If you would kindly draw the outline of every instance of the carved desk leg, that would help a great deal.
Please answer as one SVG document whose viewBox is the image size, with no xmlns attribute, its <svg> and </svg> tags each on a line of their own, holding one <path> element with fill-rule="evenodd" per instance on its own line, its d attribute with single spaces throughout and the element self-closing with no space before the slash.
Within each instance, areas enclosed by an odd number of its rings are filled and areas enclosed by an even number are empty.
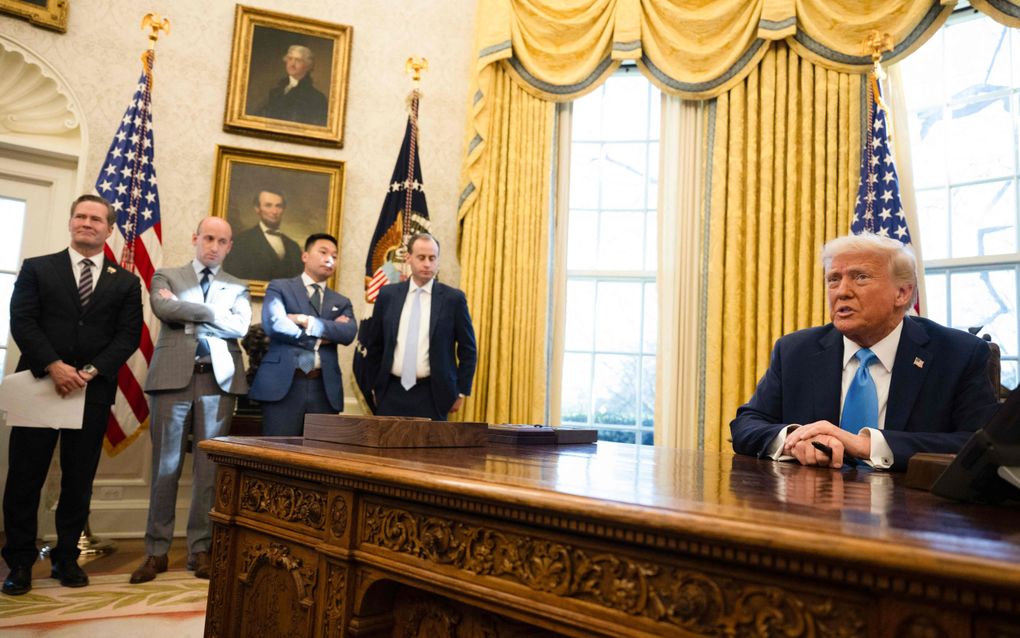
<svg viewBox="0 0 1020 638">
<path fill-rule="evenodd" d="M 235 533 L 231 523 L 237 510 L 237 499 L 238 473 L 236 468 L 218 466 L 217 471 L 214 509 L 211 515 L 213 522 L 212 560 L 206 618 L 205 636 L 212 638 L 218 638 L 231 635 L 230 618 L 229 612 L 232 607 L 230 599 L 230 581 L 231 565 L 230 560 L 234 553 Z"/>
</svg>

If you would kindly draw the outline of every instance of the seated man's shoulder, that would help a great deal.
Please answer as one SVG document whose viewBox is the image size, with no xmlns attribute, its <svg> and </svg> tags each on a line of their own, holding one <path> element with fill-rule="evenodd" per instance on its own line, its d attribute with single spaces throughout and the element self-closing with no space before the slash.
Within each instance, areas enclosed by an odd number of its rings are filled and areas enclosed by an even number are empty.
<svg viewBox="0 0 1020 638">
<path fill-rule="evenodd" d="M 940 341 L 954 347 L 973 349 L 977 343 L 986 343 L 984 340 L 972 334 L 967 331 L 956 328 L 945 326 L 927 318 L 919 317 L 908 317 L 906 320 L 914 323 L 923 330 L 924 330 L 931 339 Z"/>
<path fill-rule="evenodd" d="M 802 329 L 788 333 L 778 339 L 776 346 L 786 351 L 807 347 L 811 347 L 816 348 L 820 342 L 834 339 L 838 340 L 841 336 L 831 323 L 823 326 L 816 326 Z"/>
</svg>

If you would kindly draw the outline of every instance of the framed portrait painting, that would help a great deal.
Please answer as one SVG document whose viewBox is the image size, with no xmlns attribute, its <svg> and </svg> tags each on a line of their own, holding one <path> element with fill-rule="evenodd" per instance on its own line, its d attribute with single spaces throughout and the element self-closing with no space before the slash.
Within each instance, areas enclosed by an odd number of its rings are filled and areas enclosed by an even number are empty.
<svg viewBox="0 0 1020 638">
<path fill-rule="evenodd" d="M 297 277 L 303 270 L 301 256 L 305 239 L 311 234 L 325 232 L 340 240 L 342 224 L 342 200 L 345 175 L 344 162 L 223 146 L 218 146 L 215 167 L 212 214 L 227 220 L 233 228 L 233 246 L 223 263 L 224 270 L 242 279 L 248 279 L 252 296 L 263 296 L 269 279 Z M 337 272 L 328 283 L 335 288 Z"/>
<path fill-rule="evenodd" d="M 0 13 L 10 14 L 27 20 L 33 24 L 60 32 L 67 32 L 68 11 L 70 0 L 0 0 Z"/>
<path fill-rule="evenodd" d="M 224 129 L 228 131 L 310 143 L 342 147 L 352 32 L 352 27 L 237 5 L 235 13 L 234 37 L 227 93 Z"/>
</svg>

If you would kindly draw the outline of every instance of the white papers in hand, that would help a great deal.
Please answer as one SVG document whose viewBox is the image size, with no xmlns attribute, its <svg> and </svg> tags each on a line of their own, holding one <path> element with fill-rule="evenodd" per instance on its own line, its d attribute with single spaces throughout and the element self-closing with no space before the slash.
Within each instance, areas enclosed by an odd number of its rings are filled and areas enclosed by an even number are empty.
<svg viewBox="0 0 1020 638">
<path fill-rule="evenodd" d="M 6 424 L 12 426 L 38 427 L 72 429 L 81 429 L 84 411 L 85 397 L 85 390 L 76 391 L 65 397 L 60 397 L 50 377 L 35 378 L 31 371 L 24 371 L 5 376 L 0 387 L 0 409 L 6 413 Z"/>
</svg>

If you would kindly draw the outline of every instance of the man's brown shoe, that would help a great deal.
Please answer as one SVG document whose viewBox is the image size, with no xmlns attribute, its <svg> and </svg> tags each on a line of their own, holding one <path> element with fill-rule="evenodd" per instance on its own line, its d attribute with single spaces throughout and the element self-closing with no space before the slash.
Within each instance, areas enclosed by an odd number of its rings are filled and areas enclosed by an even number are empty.
<svg viewBox="0 0 1020 638">
<path fill-rule="evenodd" d="M 193 569 L 196 577 L 204 579 L 209 579 L 210 575 L 210 555 L 208 551 L 200 551 L 192 555 L 188 562 L 188 568 Z"/>
<path fill-rule="evenodd" d="M 168 558 L 166 554 L 158 556 L 154 555 L 148 555 L 143 563 L 131 574 L 130 583 L 137 584 L 154 580 L 157 574 L 167 571 L 168 565 Z"/>
</svg>

